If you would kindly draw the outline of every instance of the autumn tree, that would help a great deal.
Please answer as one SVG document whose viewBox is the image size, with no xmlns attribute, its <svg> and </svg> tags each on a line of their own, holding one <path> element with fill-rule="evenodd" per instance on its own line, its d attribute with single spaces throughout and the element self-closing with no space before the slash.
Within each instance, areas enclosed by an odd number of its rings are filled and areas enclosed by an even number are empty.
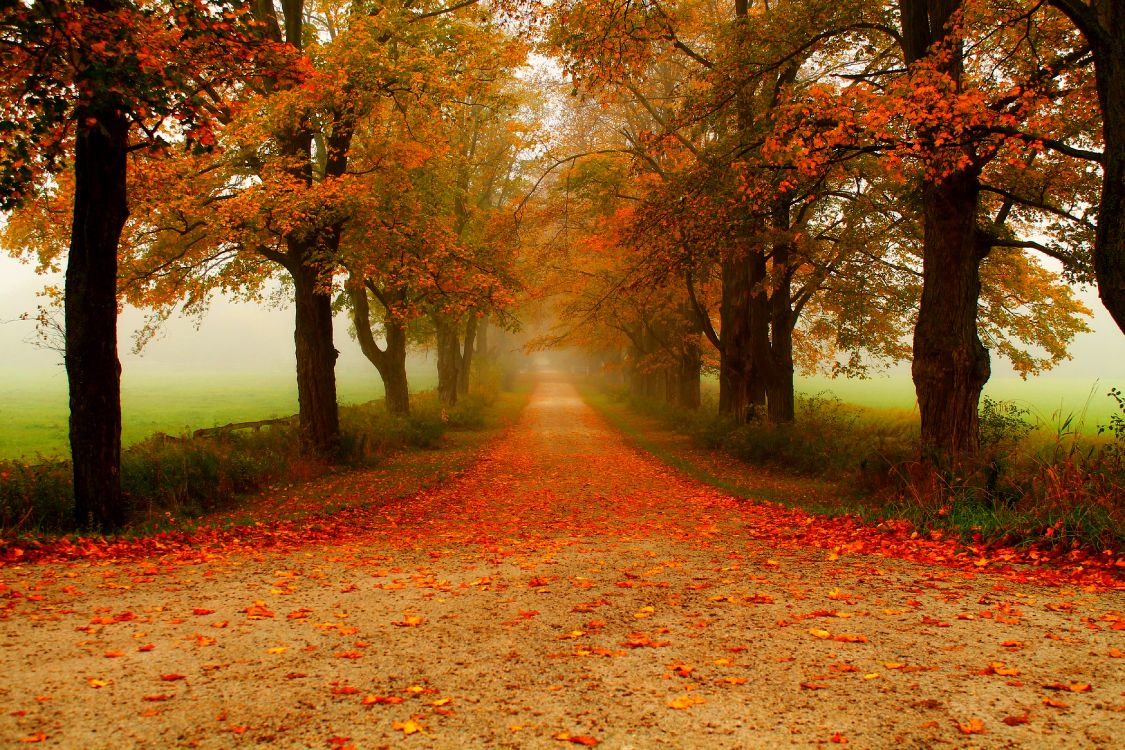
<svg viewBox="0 0 1125 750">
<path fill-rule="evenodd" d="M 33 3 L 7 2 L 0 7 L 0 43 L 3 145 L 0 154 L 0 207 L 13 209 L 55 189 L 52 176 L 73 168 L 72 199 L 64 294 L 66 348 L 65 360 L 70 390 L 70 437 L 74 480 L 75 514 L 78 527 L 104 531 L 120 528 L 125 518 L 120 488 L 120 368 L 117 356 L 118 247 L 129 212 L 128 152 L 139 148 L 159 151 L 178 143 L 198 148 L 211 145 L 215 109 L 242 82 L 262 75 L 263 54 L 271 49 L 257 40 L 252 17 L 237 3 L 124 0 L 42 1 Z"/>
<path fill-rule="evenodd" d="M 1081 33 L 1087 44 L 1095 71 L 1097 97 L 1102 119 L 1101 133 L 1104 150 L 1102 154 L 1087 154 L 1086 158 L 1101 164 L 1102 186 L 1098 200 L 1097 235 L 1093 253 L 1094 267 L 1101 299 L 1121 329 L 1125 332 L 1125 8 L 1115 0 L 1050 0 L 1050 4 L 1066 16 Z"/>
</svg>

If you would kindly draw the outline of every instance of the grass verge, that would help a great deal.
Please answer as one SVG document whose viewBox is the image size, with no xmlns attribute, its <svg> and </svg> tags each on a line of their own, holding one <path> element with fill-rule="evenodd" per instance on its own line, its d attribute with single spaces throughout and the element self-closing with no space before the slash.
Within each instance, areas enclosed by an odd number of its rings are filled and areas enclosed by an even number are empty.
<svg viewBox="0 0 1125 750">
<path fill-rule="evenodd" d="M 919 470 L 917 416 L 888 410 L 863 409 L 820 397 L 799 400 L 797 424 L 779 427 L 756 424 L 737 425 L 714 414 L 713 403 L 694 413 L 586 386 L 582 393 L 590 404 L 641 448 L 696 479 L 740 498 L 769 501 L 827 516 L 856 515 L 866 521 L 905 519 L 921 532 L 939 530 L 955 534 L 967 543 L 1021 546 L 1031 544 L 1058 549 L 1125 550 L 1125 421 L 1113 417 L 1101 438 L 1070 429 L 1066 419 L 1049 429 L 1025 421 L 1026 411 L 1007 402 L 983 401 L 981 410 L 982 448 L 977 460 L 935 477 Z"/>
<path fill-rule="evenodd" d="M 478 451 L 516 419 L 527 400 L 527 388 L 513 392 L 471 395 L 451 410 L 442 409 L 431 393 L 414 396 L 411 417 L 393 417 L 385 412 L 381 401 L 341 409 L 343 446 L 340 464 L 333 465 L 300 458 L 295 426 L 278 426 L 251 433 L 229 433 L 207 438 L 171 438 L 157 435 L 123 452 L 122 481 L 130 521 L 121 536 L 131 537 L 210 526 L 229 527 L 269 520 L 292 520 L 410 494 L 438 483 L 471 465 Z M 0 461 L 0 540 L 73 533 L 69 462 L 61 459 L 34 463 Z M 342 491 L 357 472 L 375 473 L 380 479 L 380 497 L 354 495 Z"/>
</svg>

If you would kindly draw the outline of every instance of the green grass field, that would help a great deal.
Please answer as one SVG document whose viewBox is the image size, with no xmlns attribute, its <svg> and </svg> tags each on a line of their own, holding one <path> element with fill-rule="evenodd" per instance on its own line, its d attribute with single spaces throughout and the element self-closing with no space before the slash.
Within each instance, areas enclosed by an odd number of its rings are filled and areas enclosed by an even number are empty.
<svg viewBox="0 0 1125 750">
<path fill-rule="evenodd" d="M 288 416 L 297 412 L 295 374 L 286 372 L 257 373 L 244 371 L 231 373 L 207 372 L 124 374 L 122 383 L 123 443 L 128 446 L 158 432 L 177 435 L 189 430 L 242 421 L 251 421 Z M 51 370 L 0 369 L 0 458 L 27 458 L 66 455 L 68 407 L 65 375 L 61 367 Z M 341 403 L 360 403 L 383 397 L 383 390 L 375 369 L 368 371 L 347 371 L 338 373 L 338 396 Z M 415 367 L 409 374 L 413 391 L 432 389 L 437 382 L 431 367 Z"/>
<path fill-rule="evenodd" d="M 1069 417 L 1073 417 L 1071 428 L 1096 434 L 1098 426 L 1108 424 L 1110 415 L 1116 411 L 1117 405 L 1107 394 L 1113 386 L 1125 392 L 1125 379 L 1096 379 L 1042 377 L 1025 381 L 1018 378 L 999 378 L 991 380 L 985 387 L 984 395 L 997 401 L 1010 401 L 1029 411 L 1029 420 L 1051 431 Z M 847 403 L 882 409 L 916 411 L 916 401 L 913 384 L 907 376 L 864 380 L 832 380 L 824 378 L 797 378 L 797 391 L 805 395 L 832 394 Z"/>
<path fill-rule="evenodd" d="M 298 410 L 294 374 L 287 372 L 202 372 L 126 373 L 123 378 L 123 442 L 128 446 L 156 432 L 176 434 L 203 427 L 293 415 Z M 0 458 L 29 458 L 63 455 L 67 452 L 67 399 L 65 375 L 61 367 L 48 370 L 0 369 Z M 1090 434 L 1107 422 L 1116 405 L 1105 395 L 1113 385 L 1125 391 L 1125 381 L 1042 378 L 1037 380 L 999 379 L 989 383 L 985 393 L 993 399 L 1015 401 L 1050 430 L 1069 415 L 1075 416 L 1075 426 Z M 846 403 L 885 409 L 913 411 L 915 402 L 912 384 L 907 376 L 859 381 L 798 378 L 798 392 L 809 395 L 832 393 Z M 338 392 L 341 403 L 360 403 L 383 397 L 381 385 L 373 368 L 338 372 Z M 410 371 L 412 391 L 431 390 L 437 382 L 431 362 L 413 362 Z"/>
</svg>

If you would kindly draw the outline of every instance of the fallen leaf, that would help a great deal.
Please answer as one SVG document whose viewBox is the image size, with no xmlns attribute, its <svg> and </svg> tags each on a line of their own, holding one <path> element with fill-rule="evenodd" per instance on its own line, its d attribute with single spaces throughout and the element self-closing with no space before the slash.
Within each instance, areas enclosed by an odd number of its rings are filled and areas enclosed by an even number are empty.
<svg viewBox="0 0 1125 750">
<path fill-rule="evenodd" d="M 362 705 L 375 705 L 380 704 L 393 705 L 402 703 L 405 700 L 399 696 L 368 695 L 363 698 L 361 702 Z"/>
<path fill-rule="evenodd" d="M 983 722 L 980 719 L 974 718 L 965 723 L 957 723 L 958 729 L 964 734 L 968 735 L 985 733 L 985 727 Z"/>
<path fill-rule="evenodd" d="M 668 701 L 666 705 L 671 708 L 676 709 L 687 709 L 695 705 L 706 703 L 706 699 L 700 696 L 688 694 Z"/>
<path fill-rule="evenodd" d="M 591 736 L 583 735 L 571 735 L 565 732 L 560 732 L 553 736 L 554 739 L 584 746 L 595 746 L 601 743 L 599 740 Z M 519 731 L 512 726 L 512 731 Z"/>
<path fill-rule="evenodd" d="M 393 721 L 392 724 L 392 728 L 396 730 L 402 731 L 405 735 L 409 735 L 420 732 L 424 732 L 424 727 L 412 720 L 409 720 L 405 722 Z"/>
</svg>

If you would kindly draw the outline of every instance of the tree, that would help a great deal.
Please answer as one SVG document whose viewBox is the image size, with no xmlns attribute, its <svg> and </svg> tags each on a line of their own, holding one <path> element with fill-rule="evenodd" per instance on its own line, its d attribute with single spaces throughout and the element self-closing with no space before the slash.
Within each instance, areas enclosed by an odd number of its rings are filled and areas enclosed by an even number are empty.
<svg viewBox="0 0 1125 750">
<path fill-rule="evenodd" d="M 73 163 L 73 202 L 65 281 L 66 366 L 70 391 L 70 439 L 73 467 L 76 522 L 79 527 L 110 532 L 125 523 L 125 509 L 120 490 L 120 373 L 116 337 L 118 247 L 129 212 L 127 154 L 134 148 L 162 149 L 174 140 L 206 148 L 211 142 L 212 106 L 219 106 L 231 83 L 260 75 L 266 54 L 274 49 L 255 40 L 250 16 L 235 3 L 147 2 L 140 0 L 42 0 L 33 4 L 6 1 L 0 9 L 0 44 L 3 148 L 0 152 L 0 208 L 12 208 L 29 201 L 37 190 L 52 190 L 52 176 Z"/>
<path fill-rule="evenodd" d="M 1095 70 L 1097 96 L 1102 118 L 1101 132 L 1104 150 L 1100 157 L 1090 153 L 1091 160 L 1099 162 L 1102 168 L 1102 182 L 1097 221 L 1097 235 L 1093 256 L 1100 297 L 1120 328 L 1125 332 L 1125 8 L 1114 0 L 1050 0 L 1050 4 L 1067 16 L 1082 34 L 1089 46 Z"/>
</svg>

